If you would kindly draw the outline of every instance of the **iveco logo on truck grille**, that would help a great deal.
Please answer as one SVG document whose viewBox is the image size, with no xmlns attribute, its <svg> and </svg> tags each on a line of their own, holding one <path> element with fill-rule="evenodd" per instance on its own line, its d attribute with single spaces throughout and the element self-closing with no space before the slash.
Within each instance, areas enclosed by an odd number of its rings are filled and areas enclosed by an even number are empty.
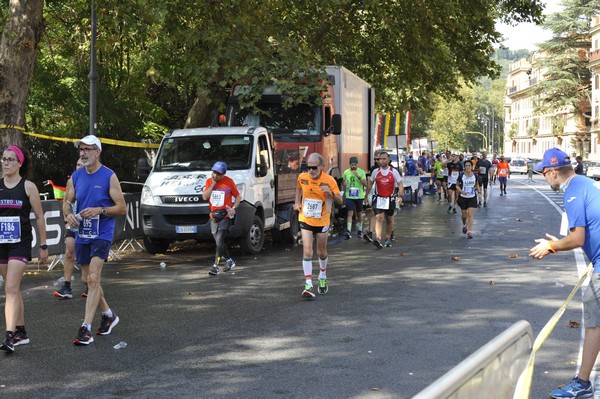
<svg viewBox="0 0 600 399">
<path fill-rule="evenodd" d="M 165 196 L 161 199 L 163 199 L 163 203 L 198 203 L 202 202 L 202 200 L 201 196 L 200 196 L 194 195 L 196 196 Z"/>
</svg>

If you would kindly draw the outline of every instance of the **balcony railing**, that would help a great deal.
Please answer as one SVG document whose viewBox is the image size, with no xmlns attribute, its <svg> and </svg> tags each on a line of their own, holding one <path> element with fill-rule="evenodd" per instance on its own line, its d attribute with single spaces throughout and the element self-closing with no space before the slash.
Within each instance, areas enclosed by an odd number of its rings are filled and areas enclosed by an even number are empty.
<svg viewBox="0 0 600 399">
<path fill-rule="evenodd" d="M 589 52 L 589 61 L 592 62 L 596 61 L 600 59 L 600 49 L 596 49 Z"/>
</svg>

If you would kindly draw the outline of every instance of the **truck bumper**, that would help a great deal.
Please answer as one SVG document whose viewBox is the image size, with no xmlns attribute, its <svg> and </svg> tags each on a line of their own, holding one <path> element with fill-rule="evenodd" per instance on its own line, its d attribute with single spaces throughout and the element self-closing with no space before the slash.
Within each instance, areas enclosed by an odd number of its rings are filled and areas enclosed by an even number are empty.
<svg viewBox="0 0 600 399">
<path fill-rule="evenodd" d="M 192 206 L 168 207 L 141 205 L 140 208 L 141 222 L 143 229 L 144 235 L 150 238 L 171 241 L 181 241 L 191 239 L 201 242 L 208 242 L 213 241 L 210 224 L 209 210 L 209 206 Z M 236 215 L 230 227 L 228 237 L 233 238 L 237 238 L 242 236 L 247 232 L 255 214 L 255 207 L 246 202 L 241 202 L 239 206 L 236 210 Z M 187 232 L 178 232 L 178 230 L 187 230 Z"/>
</svg>

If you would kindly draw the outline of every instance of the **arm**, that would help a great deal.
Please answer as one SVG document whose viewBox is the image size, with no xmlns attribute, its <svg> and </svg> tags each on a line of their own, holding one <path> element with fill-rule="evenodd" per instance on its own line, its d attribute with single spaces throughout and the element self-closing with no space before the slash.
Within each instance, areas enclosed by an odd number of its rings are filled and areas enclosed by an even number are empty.
<svg viewBox="0 0 600 399">
<path fill-rule="evenodd" d="M 302 201 L 301 203 L 302 197 L 302 190 L 300 187 L 296 187 L 295 201 L 293 207 L 294 210 L 299 211 L 302 209 Z"/>
<path fill-rule="evenodd" d="M 367 186 L 367 188 L 365 192 L 365 201 L 366 201 L 373 186 L 373 181 L 372 179 L 368 179 Z"/>
<path fill-rule="evenodd" d="M 29 198 L 30 203 L 33 211 L 36 217 L 36 220 L 39 233 L 39 241 L 40 245 L 45 244 L 47 239 L 46 234 L 46 225 L 43 211 L 38 189 L 34 183 L 27 180 L 25 184 L 26 193 Z M 39 254 L 39 261 L 43 263 L 47 261 L 48 257 L 48 249 L 42 250 L 40 247 Z"/>
<path fill-rule="evenodd" d="M 203 200 L 208 201 L 210 198 L 213 190 L 216 184 L 216 182 L 215 180 L 211 180 L 211 183 L 205 190 L 202 194 L 202 196 Z"/>
<path fill-rule="evenodd" d="M 68 179 L 65 195 L 63 199 L 63 212 L 64 218 L 67 224 L 74 227 L 78 226 L 78 221 L 73 212 L 72 204 L 76 201 L 75 192 L 72 179 L 70 178 Z"/>
<path fill-rule="evenodd" d="M 100 207 L 100 213 L 102 213 L 102 209 L 106 209 L 106 216 L 116 216 L 125 215 L 127 212 L 127 208 L 123 194 L 121 188 L 120 183 L 115 173 L 111 177 L 110 185 L 110 189 L 109 193 L 111 198 L 115 204 L 114 206 L 104 208 Z"/>
<path fill-rule="evenodd" d="M 545 234 L 547 238 L 536 239 L 535 242 L 538 243 L 535 247 L 531 248 L 529 255 L 537 259 L 541 259 L 550 253 L 554 253 L 560 251 L 568 251 L 583 246 L 585 242 L 585 227 L 573 227 L 565 238 L 559 239 L 549 234 Z"/>
</svg>

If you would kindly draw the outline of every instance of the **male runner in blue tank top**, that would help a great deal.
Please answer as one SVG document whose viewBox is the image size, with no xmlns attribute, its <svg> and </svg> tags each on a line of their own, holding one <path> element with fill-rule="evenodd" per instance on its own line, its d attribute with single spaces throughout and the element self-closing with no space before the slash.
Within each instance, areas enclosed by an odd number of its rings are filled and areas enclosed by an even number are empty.
<svg viewBox="0 0 600 399">
<path fill-rule="evenodd" d="M 104 293 L 100 283 L 102 267 L 108 258 L 114 233 L 115 217 L 126 213 L 126 205 L 119 181 L 116 175 L 112 170 L 101 164 L 99 159 L 102 149 L 100 140 L 95 136 L 89 135 L 75 143 L 84 167 L 76 170 L 72 176 L 73 190 L 68 191 L 66 200 L 63 204 L 63 210 L 69 225 L 78 227 L 78 236 L 76 240 L 76 255 L 78 264 L 83 268 L 89 268 L 88 275 L 88 294 L 84 322 L 74 340 L 74 345 L 87 345 L 94 341 L 91 332 L 91 324 L 99 305 L 102 312 L 101 324 L 95 335 L 108 335 L 119 322 L 119 317 L 114 313 L 105 300 Z M 69 204 L 76 200 L 79 212 L 75 214 Z"/>
</svg>

